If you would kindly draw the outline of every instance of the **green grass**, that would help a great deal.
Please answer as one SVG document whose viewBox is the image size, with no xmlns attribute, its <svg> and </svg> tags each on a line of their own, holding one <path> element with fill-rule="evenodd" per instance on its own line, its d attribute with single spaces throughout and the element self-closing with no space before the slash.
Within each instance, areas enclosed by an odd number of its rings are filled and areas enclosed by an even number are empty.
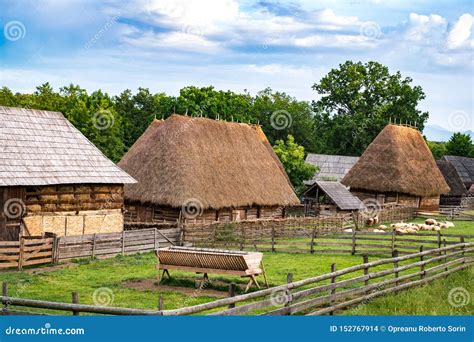
<svg viewBox="0 0 474 342">
<path fill-rule="evenodd" d="M 93 304 L 93 293 L 100 288 L 109 288 L 114 299 L 109 305 L 114 306 L 147 309 L 156 309 L 159 295 L 163 297 L 165 309 L 171 309 L 199 304 L 217 299 L 214 292 L 207 293 L 196 289 L 195 282 L 201 277 L 193 273 L 171 271 L 172 280 L 164 279 L 163 284 L 168 286 L 154 286 L 144 289 L 129 288 L 123 284 L 127 281 L 140 281 L 147 280 L 153 285 L 156 279 L 157 273 L 155 268 L 156 258 L 152 252 L 101 260 L 82 259 L 67 268 L 33 274 L 24 272 L 0 272 L 0 281 L 9 281 L 9 296 L 54 301 L 71 302 L 71 291 L 79 292 L 81 303 Z M 352 256 L 348 254 L 328 255 L 301 253 L 277 253 L 265 252 L 264 262 L 270 286 L 285 284 L 289 272 L 293 273 L 293 280 L 296 281 L 330 272 L 330 265 L 335 262 L 338 270 L 362 263 L 361 255 Z M 425 286 L 423 290 L 433 287 L 433 291 L 425 291 L 426 297 L 416 294 L 410 297 L 412 292 L 419 289 L 402 292 L 394 296 L 378 299 L 358 308 L 361 314 L 378 314 L 385 307 L 385 314 L 397 314 L 402 309 L 396 303 L 398 298 L 407 298 L 407 303 L 415 303 L 404 307 L 418 309 L 417 303 L 422 301 L 428 303 L 437 301 L 444 292 L 440 292 L 440 288 L 445 288 L 447 292 L 452 286 L 465 286 L 467 278 L 472 278 L 472 268 L 470 273 L 462 272 L 451 276 L 446 280 Z M 245 285 L 247 280 L 242 278 L 210 274 L 211 285 L 205 288 L 220 291 L 225 297 L 229 283 L 234 282 L 240 285 Z M 431 310 L 428 304 L 420 305 L 417 312 L 429 314 L 433 313 L 442 314 L 447 312 L 448 308 L 437 302 Z M 449 233 L 472 233 L 472 222 L 455 221 L 456 228 L 449 228 Z M 392 265 L 385 265 L 370 270 L 376 271 L 392 267 Z M 179 291 L 169 286 L 178 286 L 187 292 Z M 339 279 L 354 277 L 356 274 L 352 273 Z M 370 261 L 381 258 L 381 256 L 371 256 Z M 376 304 L 383 300 L 387 300 L 386 304 Z M 259 276 L 259 282 L 263 284 L 263 277 Z M 358 314 L 354 311 L 348 311 L 352 314 Z M 406 271 L 400 275 L 412 272 Z M 472 312 L 472 307 L 466 308 Z M 240 287 L 237 292 L 242 293 Z M 288 246 L 293 242 L 288 241 Z M 400 265 L 412 262 L 408 261 Z"/>
<path fill-rule="evenodd" d="M 474 268 L 470 267 L 468 269 L 455 273 L 444 279 L 437 280 L 424 286 L 377 298 L 363 305 L 360 305 L 342 313 L 345 315 L 472 315 L 474 311 Z M 452 306 L 448 300 L 451 289 L 455 293 L 463 293 L 454 304 L 459 306 Z M 467 298 L 464 302 L 462 298 Z M 465 305 L 460 305 L 464 303 L 468 303 Z"/>
</svg>

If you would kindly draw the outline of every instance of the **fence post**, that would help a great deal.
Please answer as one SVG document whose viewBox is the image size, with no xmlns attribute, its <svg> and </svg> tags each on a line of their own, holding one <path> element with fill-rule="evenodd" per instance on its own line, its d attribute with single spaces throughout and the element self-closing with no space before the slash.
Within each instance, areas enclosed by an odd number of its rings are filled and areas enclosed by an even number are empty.
<svg viewBox="0 0 474 342">
<path fill-rule="evenodd" d="M 8 283 L 7 281 L 3 281 L 2 286 L 2 296 L 4 297 L 8 297 Z M 8 311 L 8 301 L 4 301 L 3 304 L 3 309 L 2 309 L 4 313 Z"/>
<path fill-rule="evenodd" d="M 164 300 L 162 295 L 160 293 L 158 300 L 158 310 L 160 311 L 164 310 Z"/>
<path fill-rule="evenodd" d="M 125 249 L 125 230 L 123 230 L 122 233 L 122 241 L 121 241 L 122 243 L 121 254 L 124 255 Z M 155 239 L 156 241 L 156 238 Z"/>
<path fill-rule="evenodd" d="M 398 258 L 399 255 L 398 250 L 395 249 L 392 253 L 392 257 L 394 258 Z M 398 269 L 398 261 L 394 261 L 394 269 Z M 399 274 L 397 270 L 394 274 L 395 279 L 397 279 L 399 276 Z M 398 281 L 396 281 L 395 284 L 395 286 L 398 286 Z"/>
<path fill-rule="evenodd" d="M 94 233 L 93 235 L 92 254 L 92 258 L 96 257 L 95 256 L 96 242 L 96 233 Z"/>
<path fill-rule="evenodd" d="M 334 287 L 332 287 L 330 292 L 331 296 L 330 302 L 330 306 L 333 306 L 334 304 L 334 300 L 333 296 L 336 292 L 336 288 Z M 331 273 L 336 272 L 337 266 L 336 268 L 336 263 L 332 263 L 331 266 Z M 331 283 L 332 285 L 335 284 L 336 280 L 336 276 L 332 276 L 331 279 Z M 332 311 L 328 314 L 333 315 L 334 313 L 334 311 Z"/>
<path fill-rule="evenodd" d="M 391 244 L 391 248 L 392 254 L 394 253 L 395 249 L 396 236 L 396 232 L 395 229 L 392 229 Z"/>
<path fill-rule="evenodd" d="M 312 233 L 310 245 L 310 253 L 313 254 L 314 254 L 314 242 L 316 235 L 316 228 L 314 228 Z"/>
<path fill-rule="evenodd" d="M 425 265 L 423 262 L 420 266 L 420 271 L 422 272 L 420 276 L 420 279 L 423 279 L 425 276 Z M 424 248 L 422 244 L 419 249 L 420 253 L 422 253 Z M 420 262 L 422 262 L 424 261 L 424 257 L 422 254 L 420 257 Z"/>
<path fill-rule="evenodd" d="M 363 256 L 363 263 L 366 264 L 370 261 L 368 261 L 368 256 L 369 255 L 365 254 Z M 367 267 L 364 267 L 364 276 L 368 276 L 369 274 L 369 267 L 365 266 Z M 364 282 L 365 286 L 368 286 L 369 284 L 369 279 L 366 279 Z M 367 294 L 367 291 L 366 292 Z"/>
<path fill-rule="evenodd" d="M 465 246 L 463 246 L 461 247 L 462 253 L 462 258 L 466 257 L 465 256 Z M 465 241 L 464 236 L 461 236 L 460 239 L 460 243 L 464 243 Z M 462 263 L 465 264 L 465 260 L 464 259 Z"/>
<path fill-rule="evenodd" d="M 272 252 L 275 252 L 275 228 L 273 223 L 272 227 L 271 236 L 271 240 L 272 246 L 271 248 Z"/>
<path fill-rule="evenodd" d="M 19 255 L 18 264 L 18 269 L 21 271 L 23 267 L 24 251 L 25 238 L 24 237 L 20 237 Z"/>
<path fill-rule="evenodd" d="M 352 249 L 351 254 L 354 255 L 355 255 L 356 251 L 356 228 L 354 227 L 352 231 Z"/>
<path fill-rule="evenodd" d="M 291 292 L 287 289 L 286 288 L 285 294 L 286 298 L 284 306 L 287 307 L 291 305 L 292 301 L 292 297 Z M 293 273 L 288 273 L 287 276 L 287 284 L 289 284 L 293 282 Z"/>
<path fill-rule="evenodd" d="M 445 250 L 444 252 L 445 256 L 444 261 L 445 265 L 447 263 L 447 259 L 446 254 L 447 256 L 447 251 Z M 447 243 L 446 244 L 446 239 L 443 239 L 443 247 L 446 247 Z M 445 267 L 445 271 L 447 272 L 448 271 L 448 267 Z M 444 276 L 447 277 L 447 276 L 448 275 Z"/>
<path fill-rule="evenodd" d="M 72 291 L 72 303 L 74 304 L 78 304 L 79 302 L 79 293 L 74 291 L 73 293 Z M 78 316 L 79 315 L 79 311 L 73 310 L 73 314 L 74 316 Z"/>
<path fill-rule="evenodd" d="M 232 282 L 232 283 L 229 284 L 228 292 L 228 296 L 230 297 L 234 297 L 236 294 L 236 284 Z M 228 305 L 229 310 L 230 309 L 235 307 L 235 303 L 232 303 Z"/>
<path fill-rule="evenodd" d="M 441 232 L 439 231 L 437 231 L 437 235 L 438 249 L 441 248 Z M 441 255 L 441 252 L 439 252 L 439 255 Z"/>
<path fill-rule="evenodd" d="M 54 245 L 53 256 L 53 262 L 54 264 L 58 264 L 59 262 L 59 255 L 60 251 L 59 247 L 60 243 L 60 237 L 59 237 L 55 235 L 54 238 L 54 242 L 53 247 Z"/>
</svg>

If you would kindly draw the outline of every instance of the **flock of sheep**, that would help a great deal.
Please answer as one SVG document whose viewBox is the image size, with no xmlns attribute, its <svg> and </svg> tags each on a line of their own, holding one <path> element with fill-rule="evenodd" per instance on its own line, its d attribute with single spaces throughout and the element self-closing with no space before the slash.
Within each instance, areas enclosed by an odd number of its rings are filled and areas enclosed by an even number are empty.
<svg viewBox="0 0 474 342">
<path fill-rule="evenodd" d="M 372 231 L 375 233 L 386 233 L 388 229 L 393 229 L 398 234 L 414 234 L 420 231 L 441 231 L 439 230 L 455 226 L 454 223 L 448 221 L 442 222 L 438 222 L 434 219 L 426 219 L 424 224 L 422 223 L 419 224 L 415 223 L 406 223 L 402 222 L 390 224 L 389 226 L 385 225 L 378 225 L 380 226 Z M 352 232 L 352 229 L 346 229 L 345 232 Z"/>
</svg>

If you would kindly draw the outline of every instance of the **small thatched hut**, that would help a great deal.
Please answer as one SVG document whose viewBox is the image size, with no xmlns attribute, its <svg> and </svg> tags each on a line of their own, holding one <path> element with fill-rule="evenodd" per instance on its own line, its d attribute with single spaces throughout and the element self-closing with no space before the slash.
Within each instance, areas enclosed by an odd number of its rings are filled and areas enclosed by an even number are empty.
<svg viewBox="0 0 474 342">
<path fill-rule="evenodd" d="M 53 112 L 0 106 L 0 240 L 17 240 L 20 235 L 38 236 L 50 232 L 60 235 L 77 235 L 101 232 L 117 232 L 123 230 L 123 184 L 135 182 L 133 178 L 128 175 L 108 159 L 59 112 Z"/>
<path fill-rule="evenodd" d="M 284 216 L 284 207 L 299 204 L 299 201 L 280 162 L 259 126 L 183 116 L 174 114 L 164 121 L 154 120 L 143 134 L 130 149 L 118 165 L 137 179 L 138 183 L 125 186 L 126 220 L 143 222 L 174 221 L 181 219 L 212 220 L 237 220 Z"/>
<path fill-rule="evenodd" d="M 362 200 L 369 198 L 376 198 L 381 204 L 388 203 L 396 203 L 415 206 L 427 210 L 436 210 L 439 206 L 440 194 L 448 192 L 450 189 L 439 169 L 431 153 L 420 132 L 415 128 L 392 124 L 385 127 L 368 147 L 356 163 L 342 180 L 343 184 L 350 187 L 351 191 Z"/>
</svg>

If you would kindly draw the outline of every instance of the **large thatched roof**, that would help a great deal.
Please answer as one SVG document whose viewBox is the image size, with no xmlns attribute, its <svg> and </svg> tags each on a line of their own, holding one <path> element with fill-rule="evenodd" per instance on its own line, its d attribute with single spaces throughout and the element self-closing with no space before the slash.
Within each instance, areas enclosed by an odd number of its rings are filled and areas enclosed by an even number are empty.
<svg viewBox="0 0 474 342">
<path fill-rule="evenodd" d="M 355 189 L 361 189 L 382 192 L 396 192 L 422 196 L 438 195 L 449 192 L 449 188 L 420 132 L 413 128 L 397 125 L 388 125 L 378 135 L 343 179 L 342 183 Z"/>
<path fill-rule="evenodd" d="M 144 133 L 134 144 L 120 162 L 120 166 L 138 180 L 138 184 L 128 185 L 124 188 L 126 200 L 180 207 L 191 199 L 196 199 L 202 203 L 204 209 L 259 205 L 263 206 L 300 204 L 283 168 L 260 127 L 245 124 L 217 121 L 205 118 L 194 118 L 186 116 L 173 115 L 164 121 L 154 120 Z"/>
<path fill-rule="evenodd" d="M 136 181 L 114 164 L 60 113 L 48 111 L 0 106 L 0 186 L 36 186 L 62 184 L 71 184 L 100 183 L 111 184 L 132 183 Z"/>
</svg>

